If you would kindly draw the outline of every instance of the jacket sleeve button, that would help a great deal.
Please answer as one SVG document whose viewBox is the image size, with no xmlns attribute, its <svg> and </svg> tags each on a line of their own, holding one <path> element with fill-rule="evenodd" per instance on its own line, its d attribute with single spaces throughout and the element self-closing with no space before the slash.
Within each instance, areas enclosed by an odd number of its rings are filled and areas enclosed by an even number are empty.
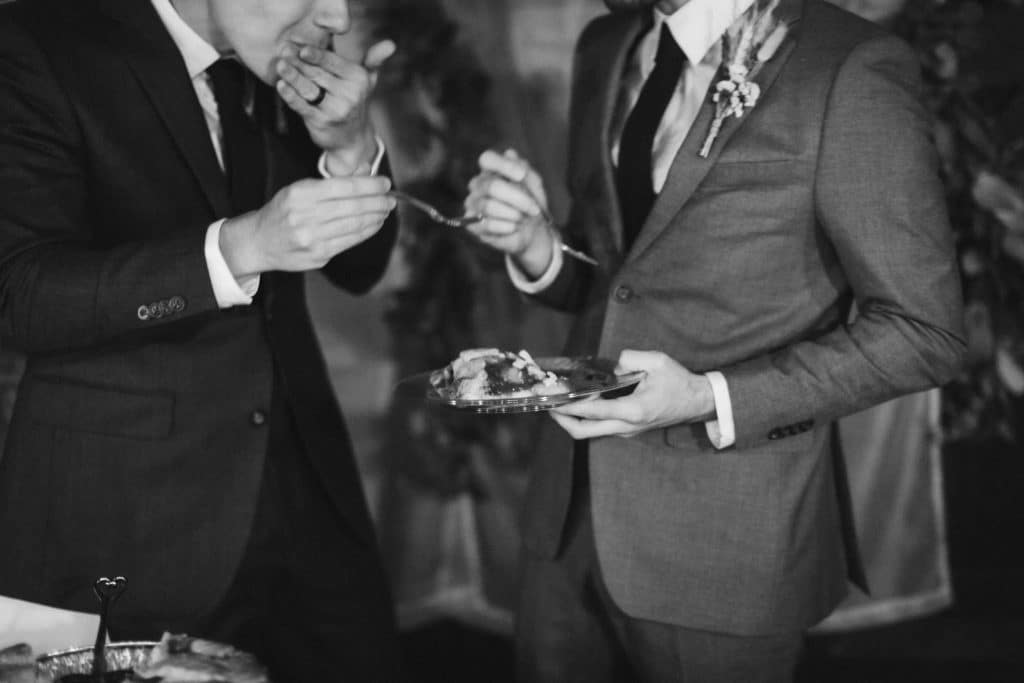
<svg viewBox="0 0 1024 683">
<path fill-rule="evenodd" d="M 151 318 L 149 307 L 145 305 L 140 305 L 137 310 L 137 318 L 141 321 L 147 321 Z"/>
<path fill-rule="evenodd" d="M 184 298 L 180 296 L 174 296 L 169 299 L 169 304 L 171 312 L 181 312 L 185 310 L 186 306 L 186 302 Z"/>
<path fill-rule="evenodd" d="M 265 412 L 257 409 L 253 411 L 250 415 L 250 423 L 254 426 L 263 426 L 267 420 L 267 416 Z"/>
<path fill-rule="evenodd" d="M 614 292 L 614 297 L 618 302 L 623 303 L 629 302 L 635 295 L 634 291 L 628 285 L 619 285 Z"/>
</svg>

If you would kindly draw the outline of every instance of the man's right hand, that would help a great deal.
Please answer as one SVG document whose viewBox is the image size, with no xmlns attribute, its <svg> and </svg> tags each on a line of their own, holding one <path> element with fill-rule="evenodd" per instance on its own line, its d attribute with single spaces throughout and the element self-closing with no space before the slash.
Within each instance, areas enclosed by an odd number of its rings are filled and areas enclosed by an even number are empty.
<svg viewBox="0 0 1024 683">
<path fill-rule="evenodd" d="M 543 275 L 551 261 L 555 242 L 554 227 L 551 223 L 546 194 L 539 174 L 512 149 L 502 154 L 489 150 L 482 154 L 479 161 L 481 172 L 469 182 L 469 193 L 464 204 L 466 211 L 483 216 L 483 220 L 467 228 L 484 243 L 506 253 L 527 276 L 536 279 Z"/>
<path fill-rule="evenodd" d="M 306 271 L 320 268 L 336 255 L 365 241 L 380 229 L 395 206 L 395 200 L 386 194 L 391 188 L 390 179 L 382 176 L 355 176 L 300 180 L 282 189 L 261 209 L 227 220 L 220 230 L 220 248 L 227 264 L 235 278 L 243 278 L 269 271 Z"/>
</svg>

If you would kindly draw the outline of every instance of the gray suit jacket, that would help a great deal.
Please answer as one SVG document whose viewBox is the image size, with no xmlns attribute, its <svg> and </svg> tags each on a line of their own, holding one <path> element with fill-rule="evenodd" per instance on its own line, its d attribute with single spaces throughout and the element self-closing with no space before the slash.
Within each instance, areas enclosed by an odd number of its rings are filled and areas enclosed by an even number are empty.
<svg viewBox="0 0 1024 683">
<path fill-rule="evenodd" d="M 916 58 L 905 45 L 876 27 L 821 1 L 783 0 L 780 10 L 791 27 L 786 43 L 755 79 L 764 91 L 759 105 L 740 120 L 730 118 L 706 160 L 697 155 L 713 116 L 709 100 L 677 157 L 649 218 L 628 254 L 621 251 L 621 227 L 610 159 L 610 122 L 624 64 L 645 22 L 638 14 L 597 18 L 585 31 L 578 45 L 572 106 L 569 183 L 574 204 L 565 239 L 591 251 L 604 266 L 595 270 L 570 258 L 556 282 L 539 297 L 548 304 L 578 313 L 567 351 L 615 358 L 624 348 L 661 350 L 694 371 L 721 370 L 727 379 L 735 416 L 736 446 L 721 452 L 712 448 L 702 425 L 679 425 L 630 439 L 604 438 L 589 443 L 593 517 L 602 575 L 616 603 L 631 616 L 740 635 L 778 633 L 806 628 L 826 615 L 845 593 L 847 576 L 859 566 L 842 468 L 832 437 L 835 419 L 890 398 L 943 383 L 956 372 L 964 347 L 959 283 L 927 115 L 920 105 Z M 526 543 L 531 552 L 550 556 L 558 552 L 572 481 L 569 439 L 553 429 L 538 459 L 527 506 Z M 860 314 L 850 323 L 853 303 Z"/>
</svg>

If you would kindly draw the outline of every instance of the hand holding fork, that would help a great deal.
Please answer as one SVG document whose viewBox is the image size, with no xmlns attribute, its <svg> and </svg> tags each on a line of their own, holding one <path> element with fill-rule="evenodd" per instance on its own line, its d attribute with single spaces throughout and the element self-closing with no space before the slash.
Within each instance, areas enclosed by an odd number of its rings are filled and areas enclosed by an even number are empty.
<svg viewBox="0 0 1024 683">
<path fill-rule="evenodd" d="M 509 255 L 525 274 L 533 279 L 540 278 L 551 262 L 553 250 L 557 249 L 570 256 L 593 266 L 598 266 L 598 262 L 590 256 L 562 243 L 548 209 L 547 197 L 539 174 L 512 149 L 500 154 L 494 151 L 486 151 L 480 158 L 480 173 L 471 180 L 465 206 L 468 212 L 478 214 L 482 218 L 468 228 L 485 243 Z"/>
</svg>

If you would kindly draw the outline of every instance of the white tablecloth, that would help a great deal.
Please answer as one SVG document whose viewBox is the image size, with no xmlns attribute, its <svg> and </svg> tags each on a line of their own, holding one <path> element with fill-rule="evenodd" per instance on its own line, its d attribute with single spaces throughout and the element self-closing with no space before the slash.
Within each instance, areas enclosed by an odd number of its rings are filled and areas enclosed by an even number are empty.
<svg viewBox="0 0 1024 683">
<path fill-rule="evenodd" d="M 0 596 L 0 648 L 19 643 L 28 643 L 36 654 L 80 646 L 89 646 L 93 644 L 98 626 L 98 615 L 61 610 Z"/>
</svg>

